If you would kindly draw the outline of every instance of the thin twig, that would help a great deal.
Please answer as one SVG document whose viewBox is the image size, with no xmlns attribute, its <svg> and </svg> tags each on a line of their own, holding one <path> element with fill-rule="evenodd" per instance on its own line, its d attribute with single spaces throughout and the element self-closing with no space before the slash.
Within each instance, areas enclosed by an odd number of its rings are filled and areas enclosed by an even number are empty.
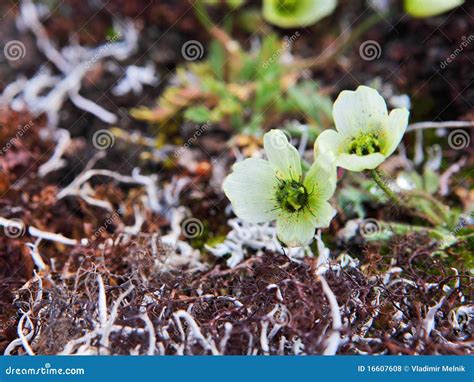
<svg viewBox="0 0 474 382">
<path fill-rule="evenodd" d="M 405 132 L 410 132 L 423 129 L 438 128 L 470 128 L 474 127 L 474 122 L 470 121 L 450 121 L 440 122 L 429 121 L 425 122 L 421 122 L 410 124 Z"/>
</svg>

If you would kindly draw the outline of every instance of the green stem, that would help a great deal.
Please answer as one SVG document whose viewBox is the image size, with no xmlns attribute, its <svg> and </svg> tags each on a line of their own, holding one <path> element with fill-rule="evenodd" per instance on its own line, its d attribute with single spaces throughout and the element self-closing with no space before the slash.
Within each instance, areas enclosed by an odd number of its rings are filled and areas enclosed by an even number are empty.
<svg viewBox="0 0 474 382">
<path fill-rule="evenodd" d="M 456 236 L 457 240 L 459 241 L 466 240 L 472 238 L 474 238 L 474 233 L 469 233 L 469 234 L 458 236 Z"/>
<path fill-rule="evenodd" d="M 213 22 L 207 10 L 206 5 L 204 0 L 197 0 L 193 5 L 195 14 L 197 19 L 210 35 L 226 50 L 229 55 L 229 59 L 226 62 L 225 75 L 223 76 L 232 78 L 234 73 L 238 73 L 242 66 L 241 48 L 238 42 L 231 37 L 228 33 Z"/>
<path fill-rule="evenodd" d="M 240 52 L 241 48 L 238 42 L 231 37 L 225 30 L 221 28 L 213 22 L 207 10 L 206 6 L 205 1 L 201 0 L 197 0 L 194 4 L 194 12 L 198 20 L 201 24 L 212 37 L 217 40 L 232 57 L 232 59 L 241 58 L 237 57 Z"/>
<path fill-rule="evenodd" d="M 392 232 L 398 235 L 406 235 L 414 232 L 421 233 L 425 233 L 434 239 L 443 241 L 452 236 L 450 232 L 444 229 L 440 228 L 431 228 L 400 223 L 390 223 L 380 222 L 381 231 L 387 231 Z"/>
<path fill-rule="evenodd" d="M 403 206 L 403 204 L 400 199 L 386 184 L 383 180 L 379 173 L 376 169 L 372 170 L 371 171 L 371 175 L 374 180 L 377 184 L 385 193 L 395 204 L 399 206 Z"/>
<path fill-rule="evenodd" d="M 208 32 L 210 32 L 214 26 L 214 24 L 211 19 L 208 13 L 204 3 L 202 0 L 198 0 L 194 5 L 194 12 L 196 17 L 201 24 L 206 30 Z"/>
</svg>

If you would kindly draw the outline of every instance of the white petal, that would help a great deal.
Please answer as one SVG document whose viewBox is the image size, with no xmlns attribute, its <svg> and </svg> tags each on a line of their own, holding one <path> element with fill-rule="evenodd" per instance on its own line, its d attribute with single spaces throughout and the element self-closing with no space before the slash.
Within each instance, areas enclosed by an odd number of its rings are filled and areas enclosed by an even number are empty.
<svg viewBox="0 0 474 382">
<path fill-rule="evenodd" d="M 310 201 L 311 214 L 312 218 L 313 226 L 317 228 L 324 228 L 328 227 L 332 219 L 333 219 L 337 212 L 331 205 L 331 204 L 326 201 L 316 200 L 314 199 Z"/>
<path fill-rule="evenodd" d="M 286 136 L 282 131 L 273 129 L 264 135 L 264 146 L 265 152 L 278 177 L 281 179 L 293 179 L 297 180 L 301 178 L 302 173 L 300 156 L 295 147 L 290 144 Z"/>
<path fill-rule="evenodd" d="M 275 209 L 274 192 L 277 185 L 277 179 L 274 171 L 269 162 L 261 159 L 250 158 L 238 163 L 233 166 L 233 172 L 225 180 L 223 186 L 224 192 L 231 202 L 235 213 L 239 217 L 244 220 L 251 223 L 258 223 L 275 220 L 278 213 Z"/>
<path fill-rule="evenodd" d="M 334 130 L 328 129 L 319 134 L 315 142 L 314 147 L 314 158 L 318 157 L 320 154 L 331 153 L 336 157 L 342 150 L 344 138 L 341 134 Z"/>
<path fill-rule="evenodd" d="M 300 213 L 284 214 L 277 219 L 277 235 L 279 239 L 289 247 L 300 247 L 306 245 L 313 239 L 315 232 L 315 227 L 312 220 L 312 216 L 303 212 Z"/>
<path fill-rule="evenodd" d="M 385 159 L 384 155 L 377 153 L 367 155 L 363 156 L 358 156 L 354 154 L 349 154 L 343 153 L 338 156 L 336 160 L 337 166 L 344 168 L 348 170 L 357 172 L 369 169 L 373 169 L 380 165 Z"/>
<path fill-rule="evenodd" d="M 391 111 L 384 128 L 383 134 L 383 138 L 385 142 L 383 149 L 383 154 L 387 157 L 393 153 L 398 146 L 406 130 L 408 124 L 409 112 L 406 108 L 399 108 Z"/>
<path fill-rule="evenodd" d="M 345 136 L 356 136 L 361 132 L 368 132 L 381 129 L 384 121 L 388 115 L 385 101 L 382 97 L 376 90 L 366 86 L 359 86 L 356 91 L 342 91 L 334 103 L 333 110 L 333 116 L 337 130 Z"/>
<path fill-rule="evenodd" d="M 337 180 L 337 175 L 336 164 L 333 156 L 324 152 L 319 152 L 305 177 L 304 184 L 309 193 L 313 196 L 322 201 L 328 200 L 335 192 Z"/>
</svg>

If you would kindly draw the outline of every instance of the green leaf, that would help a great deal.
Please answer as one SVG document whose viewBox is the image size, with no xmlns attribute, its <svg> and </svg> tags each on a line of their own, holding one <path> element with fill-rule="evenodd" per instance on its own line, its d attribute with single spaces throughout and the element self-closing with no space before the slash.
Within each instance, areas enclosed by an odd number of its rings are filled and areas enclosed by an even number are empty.
<svg viewBox="0 0 474 382">
<path fill-rule="evenodd" d="M 263 115 L 259 114 L 254 114 L 251 119 L 249 123 L 243 128 L 243 132 L 246 134 L 252 135 L 256 136 L 261 135 L 262 129 L 262 125 L 264 121 Z"/>
<path fill-rule="evenodd" d="M 425 168 L 423 176 L 424 189 L 427 193 L 432 194 L 436 193 L 439 187 L 439 174 L 438 174 L 432 170 L 426 167 Z"/>
<path fill-rule="evenodd" d="M 346 186 L 340 190 L 338 196 L 337 195 L 338 203 L 344 212 L 349 216 L 356 216 L 361 218 L 365 218 L 366 214 L 363 204 L 371 200 L 369 196 L 365 193 L 354 187 L 350 186 Z"/>
<path fill-rule="evenodd" d="M 184 113 L 184 115 L 185 119 L 198 123 L 206 123 L 210 120 L 211 116 L 211 112 L 210 111 L 207 107 L 203 106 L 192 106 L 194 107 L 189 107 Z"/>
<path fill-rule="evenodd" d="M 256 113 L 264 112 L 268 112 L 268 107 L 270 107 L 274 100 L 275 100 L 281 95 L 280 87 L 278 83 L 263 81 L 259 81 L 261 82 L 257 82 L 256 87 L 254 107 Z"/>
<path fill-rule="evenodd" d="M 217 78 L 222 79 L 224 74 L 224 70 L 227 58 L 225 50 L 223 46 L 216 41 L 212 41 L 209 48 L 209 54 L 208 56 L 209 64 L 211 68 L 215 74 Z"/>
<path fill-rule="evenodd" d="M 332 122 L 332 103 L 330 99 L 319 94 L 319 87 L 315 82 L 304 81 L 288 89 L 287 94 L 288 103 L 290 110 L 288 111 L 293 111 L 305 114 L 307 118 L 316 121 L 319 125 L 323 125 L 323 118 Z"/>
</svg>

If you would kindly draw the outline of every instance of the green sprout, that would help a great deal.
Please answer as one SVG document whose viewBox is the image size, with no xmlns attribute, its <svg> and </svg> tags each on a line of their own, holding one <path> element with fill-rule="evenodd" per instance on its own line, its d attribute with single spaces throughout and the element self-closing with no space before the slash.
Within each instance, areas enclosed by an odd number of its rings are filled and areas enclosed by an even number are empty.
<svg viewBox="0 0 474 382">
<path fill-rule="evenodd" d="M 132 117 L 160 126 L 163 132 L 165 126 L 186 121 L 194 123 L 210 123 L 245 134 L 261 136 L 263 131 L 274 125 L 295 119 L 309 125 L 313 137 L 332 123 L 331 111 L 332 103 L 329 97 L 320 94 L 318 85 L 314 81 L 301 79 L 301 72 L 282 62 L 282 57 L 298 36 L 295 35 L 282 41 L 274 35 L 264 36 L 260 49 L 246 52 L 239 49 L 231 60 L 222 45 L 215 41 L 211 44 L 206 61 L 188 62 L 176 68 L 176 74 L 172 85 L 166 88 L 153 109 L 143 107 L 131 110 Z"/>
</svg>

